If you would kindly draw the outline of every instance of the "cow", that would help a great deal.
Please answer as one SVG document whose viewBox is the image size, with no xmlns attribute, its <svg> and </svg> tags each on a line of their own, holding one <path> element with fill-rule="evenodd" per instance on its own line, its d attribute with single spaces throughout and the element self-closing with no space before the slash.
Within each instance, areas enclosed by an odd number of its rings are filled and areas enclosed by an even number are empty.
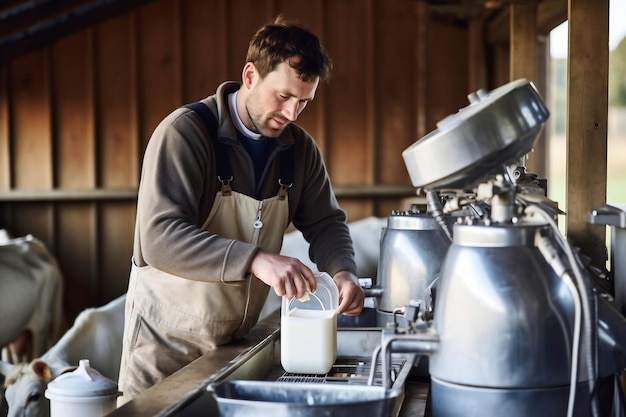
<svg viewBox="0 0 626 417">
<path fill-rule="evenodd" d="M 66 329 L 62 309 L 63 278 L 56 260 L 41 241 L 31 235 L 15 238 L 11 237 L 5 229 L 0 229 L 0 316 L 3 320 L 0 330 L 0 346 L 2 346 L 2 359 L 14 363 L 39 357 L 56 343 Z"/>
<path fill-rule="evenodd" d="M 116 382 L 118 379 L 121 357 L 125 302 L 125 294 L 103 306 L 84 310 L 77 317 L 72 327 L 60 338 L 58 342 L 39 358 L 29 363 L 15 364 L 0 361 L 0 372 L 5 376 L 6 398 L 8 406 L 8 417 L 49 417 L 49 403 L 44 394 L 47 384 L 54 378 L 64 372 L 75 369 L 80 359 L 89 359 L 91 367 L 98 371 L 104 376 Z"/>
</svg>

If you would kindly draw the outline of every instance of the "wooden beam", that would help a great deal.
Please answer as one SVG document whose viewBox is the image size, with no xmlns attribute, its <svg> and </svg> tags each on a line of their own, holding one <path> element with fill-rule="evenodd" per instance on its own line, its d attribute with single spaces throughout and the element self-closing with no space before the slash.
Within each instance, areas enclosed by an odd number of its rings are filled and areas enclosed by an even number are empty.
<svg viewBox="0 0 626 417">
<path fill-rule="evenodd" d="M 63 37 L 80 30 L 99 23 L 103 21 L 155 0 L 101 0 L 82 8 L 74 9 L 70 13 L 53 18 L 24 32 L 20 32 L 0 40 L 0 62 L 4 62 L 33 50 L 46 46 Z"/>
<path fill-rule="evenodd" d="M 88 5 L 93 2 L 90 0 L 65 0 L 62 2 L 55 2 L 49 1 L 30 7 L 17 7 L 4 13 L 2 16 L 0 28 L 0 39 L 12 35 L 25 36 L 31 30 L 38 25 L 44 25 L 48 22 L 53 21 L 60 16 L 69 14 L 74 10 Z"/>
<path fill-rule="evenodd" d="M 487 78 L 488 74 L 486 52 L 484 37 L 484 33 L 486 22 L 485 17 L 479 17 L 468 20 L 468 86 L 468 92 L 474 92 L 480 89 L 489 89 Z"/>
<path fill-rule="evenodd" d="M 569 0 L 568 20 L 569 40 L 567 88 L 568 105 L 567 109 L 567 173 L 567 235 L 587 255 L 591 257 L 592 263 L 598 267 L 603 267 L 606 262 L 605 239 L 605 226 L 590 225 L 585 220 L 590 209 L 602 207 L 606 204 L 607 158 L 608 85 L 609 31 L 609 0 Z"/>
<path fill-rule="evenodd" d="M 562 23 L 567 20 L 568 6 L 568 0 L 544 0 L 538 4 L 537 25 L 538 34 L 548 36 L 551 31 Z"/>
<path fill-rule="evenodd" d="M 552 30 L 567 19 L 568 4 L 568 0 L 542 0 L 537 5 L 537 33 L 540 35 L 549 35 Z M 510 21 L 510 7 L 498 12 L 490 21 L 487 31 L 487 43 L 508 42 L 510 33 L 509 27 Z M 519 7 L 525 4 L 520 2 Z"/>
<path fill-rule="evenodd" d="M 525 79 L 537 84 L 539 76 L 538 71 L 538 48 L 537 17 L 538 9 L 536 0 L 532 0 L 522 4 L 514 4 L 510 6 L 510 80 Z M 545 179 L 546 174 L 546 163 L 547 147 L 544 140 L 537 140 L 534 146 L 534 151 L 521 161 L 526 168 L 528 172 L 536 174 Z"/>
<path fill-rule="evenodd" d="M 430 17 L 427 5 L 423 2 L 417 2 L 415 7 L 416 19 L 417 22 L 416 27 L 415 61 L 416 75 L 415 89 L 416 105 L 416 137 L 420 138 L 428 133 L 427 122 L 427 112 L 428 88 L 427 84 L 428 66 L 428 52 L 427 48 L 428 40 L 428 22 Z"/>
<path fill-rule="evenodd" d="M 9 190 L 11 185 L 11 153 L 9 121 L 9 95 L 8 66 L 4 65 L 0 67 L 0 191 Z"/>
<path fill-rule="evenodd" d="M 521 78 L 525 78 L 531 81 L 535 82 L 537 77 L 536 51 L 537 47 L 537 4 L 535 0 L 530 0 L 524 4 L 515 4 L 510 6 L 510 79 L 513 80 Z"/>
<path fill-rule="evenodd" d="M 0 13 L 10 13 L 11 9 L 13 9 L 23 7 L 24 0 L 3 0 L 0 4 Z"/>
</svg>

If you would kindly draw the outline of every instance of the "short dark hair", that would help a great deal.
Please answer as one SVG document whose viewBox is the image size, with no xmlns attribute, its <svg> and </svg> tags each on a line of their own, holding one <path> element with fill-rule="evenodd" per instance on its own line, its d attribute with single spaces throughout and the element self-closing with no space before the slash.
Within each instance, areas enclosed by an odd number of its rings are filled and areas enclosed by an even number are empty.
<svg viewBox="0 0 626 417">
<path fill-rule="evenodd" d="M 273 23 L 265 25 L 258 30 L 249 43 L 246 61 L 254 63 L 262 78 L 275 69 L 277 65 L 286 61 L 300 76 L 304 80 L 308 82 L 312 81 L 317 77 L 328 82 L 332 75 L 332 62 L 317 36 L 297 24 L 286 21 L 282 16 L 278 16 Z M 289 60 L 294 57 L 300 60 Z"/>
</svg>

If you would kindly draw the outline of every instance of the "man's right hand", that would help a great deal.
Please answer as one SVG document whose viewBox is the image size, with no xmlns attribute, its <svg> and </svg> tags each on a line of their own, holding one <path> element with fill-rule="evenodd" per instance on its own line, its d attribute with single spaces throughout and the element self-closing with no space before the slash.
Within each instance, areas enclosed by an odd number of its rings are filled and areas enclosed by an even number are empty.
<svg viewBox="0 0 626 417">
<path fill-rule="evenodd" d="M 262 281 L 273 288 L 275 292 L 279 297 L 285 295 L 290 299 L 294 297 L 300 298 L 306 293 L 307 289 L 305 279 L 308 283 L 311 292 L 315 291 L 316 287 L 316 280 L 314 274 L 309 267 L 302 263 L 299 259 L 267 252 L 259 250 L 251 262 L 248 272 L 251 272 Z"/>
</svg>

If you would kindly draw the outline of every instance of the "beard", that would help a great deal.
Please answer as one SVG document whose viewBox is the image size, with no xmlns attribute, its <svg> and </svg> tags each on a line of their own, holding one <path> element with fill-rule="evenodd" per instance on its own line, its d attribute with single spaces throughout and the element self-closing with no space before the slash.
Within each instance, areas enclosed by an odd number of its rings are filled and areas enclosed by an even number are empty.
<svg viewBox="0 0 626 417">
<path fill-rule="evenodd" d="M 289 121 L 284 119 L 284 117 L 279 114 L 270 114 L 266 116 L 254 113 L 250 108 L 250 106 L 246 105 L 246 109 L 250 121 L 254 127 L 253 131 L 261 134 L 266 137 L 275 138 L 279 136 L 282 133 L 289 123 Z M 283 124 L 279 127 L 270 126 L 272 122 L 278 124 L 277 120 Z"/>
</svg>

